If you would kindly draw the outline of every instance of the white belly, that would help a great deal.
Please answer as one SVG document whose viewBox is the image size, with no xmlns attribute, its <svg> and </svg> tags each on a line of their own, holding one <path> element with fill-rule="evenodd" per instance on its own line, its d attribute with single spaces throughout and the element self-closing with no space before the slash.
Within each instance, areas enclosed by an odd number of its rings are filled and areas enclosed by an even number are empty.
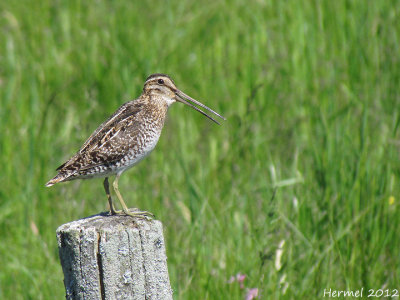
<svg viewBox="0 0 400 300">
<path fill-rule="evenodd" d="M 129 154 L 121 161 L 121 165 L 116 168 L 115 173 L 120 174 L 126 170 L 132 167 L 137 164 L 152 152 L 158 142 L 160 134 L 159 136 L 158 134 L 151 137 L 147 140 L 144 142 L 144 146 L 140 149 L 136 148 L 132 148 L 129 152 Z"/>
</svg>

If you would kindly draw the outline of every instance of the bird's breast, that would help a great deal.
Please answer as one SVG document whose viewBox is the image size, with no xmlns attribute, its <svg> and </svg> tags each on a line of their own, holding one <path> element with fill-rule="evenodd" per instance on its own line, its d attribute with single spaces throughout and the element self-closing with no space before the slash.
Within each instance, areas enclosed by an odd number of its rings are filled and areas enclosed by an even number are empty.
<svg viewBox="0 0 400 300">
<path fill-rule="evenodd" d="M 157 128 L 148 128 L 141 133 L 137 135 L 125 157 L 121 159 L 120 164 L 117 171 L 123 171 L 137 164 L 148 155 L 150 154 L 157 144 L 161 134 L 161 130 Z"/>
</svg>

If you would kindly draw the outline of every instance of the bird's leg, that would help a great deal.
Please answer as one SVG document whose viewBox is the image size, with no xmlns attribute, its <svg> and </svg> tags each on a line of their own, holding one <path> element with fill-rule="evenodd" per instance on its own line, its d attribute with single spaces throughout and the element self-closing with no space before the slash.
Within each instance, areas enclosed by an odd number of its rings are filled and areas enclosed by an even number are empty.
<svg viewBox="0 0 400 300">
<path fill-rule="evenodd" d="M 107 197 L 109 203 L 110 211 L 111 215 L 114 215 L 121 212 L 122 211 L 116 211 L 112 201 L 111 195 L 109 190 L 109 186 L 108 177 L 106 177 L 103 183 L 104 187 Z"/>
<path fill-rule="evenodd" d="M 138 211 L 131 212 L 126 205 L 119 191 L 118 185 L 118 181 L 121 174 L 117 174 L 115 179 L 113 183 L 113 186 L 125 214 L 134 217 L 144 218 L 149 217 L 153 217 L 155 216 L 151 213 L 150 212 L 137 210 Z"/>
</svg>

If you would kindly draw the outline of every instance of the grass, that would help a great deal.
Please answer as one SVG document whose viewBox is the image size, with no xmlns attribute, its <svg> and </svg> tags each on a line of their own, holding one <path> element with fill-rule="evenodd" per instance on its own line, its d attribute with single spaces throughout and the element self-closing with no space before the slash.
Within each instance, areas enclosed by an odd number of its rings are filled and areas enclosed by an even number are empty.
<svg viewBox="0 0 400 300">
<path fill-rule="evenodd" d="M 151 73 L 162 72 L 170 74 L 181 89 L 227 117 L 222 126 L 216 126 L 197 113 L 179 104 L 172 106 L 163 134 L 155 151 L 143 162 L 122 176 L 119 186 L 128 204 L 154 212 L 164 225 L 170 277 L 176 299 L 245 299 L 246 288 L 259 288 L 260 299 L 321 299 L 324 290 L 399 289 L 400 205 L 399 183 L 400 111 L 400 5 L 393 1 L 174 1 L 159 3 L 149 1 L 23 1 L 1 2 L 0 38 L 0 299 L 60 299 L 64 297 L 63 276 L 58 257 L 55 230 L 61 224 L 105 210 L 107 203 L 100 180 L 78 181 L 49 188 L 43 186 L 55 173 L 54 169 L 75 152 L 96 127 L 123 103 L 139 95 L 145 78 Z M 245 274 L 244 287 L 226 281 L 237 273 Z M 279 264 L 277 252 L 282 251 Z"/>
</svg>

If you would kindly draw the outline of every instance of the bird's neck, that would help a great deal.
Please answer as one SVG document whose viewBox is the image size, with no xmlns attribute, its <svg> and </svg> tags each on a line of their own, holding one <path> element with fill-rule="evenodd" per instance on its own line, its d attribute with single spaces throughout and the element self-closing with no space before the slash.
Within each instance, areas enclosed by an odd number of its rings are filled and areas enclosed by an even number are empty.
<svg viewBox="0 0 400 300">
<path fill-rule="evenodd" d="M 154 121 L 160 124 L 160 126 L 163 126 L 165 118 L 167 113 L 168 107 L 167 103 L 162 99 L 149 95 L 147 95 L 143 98 L 145 98 L 145 115 L 152 119 Z"/>
</svg>

